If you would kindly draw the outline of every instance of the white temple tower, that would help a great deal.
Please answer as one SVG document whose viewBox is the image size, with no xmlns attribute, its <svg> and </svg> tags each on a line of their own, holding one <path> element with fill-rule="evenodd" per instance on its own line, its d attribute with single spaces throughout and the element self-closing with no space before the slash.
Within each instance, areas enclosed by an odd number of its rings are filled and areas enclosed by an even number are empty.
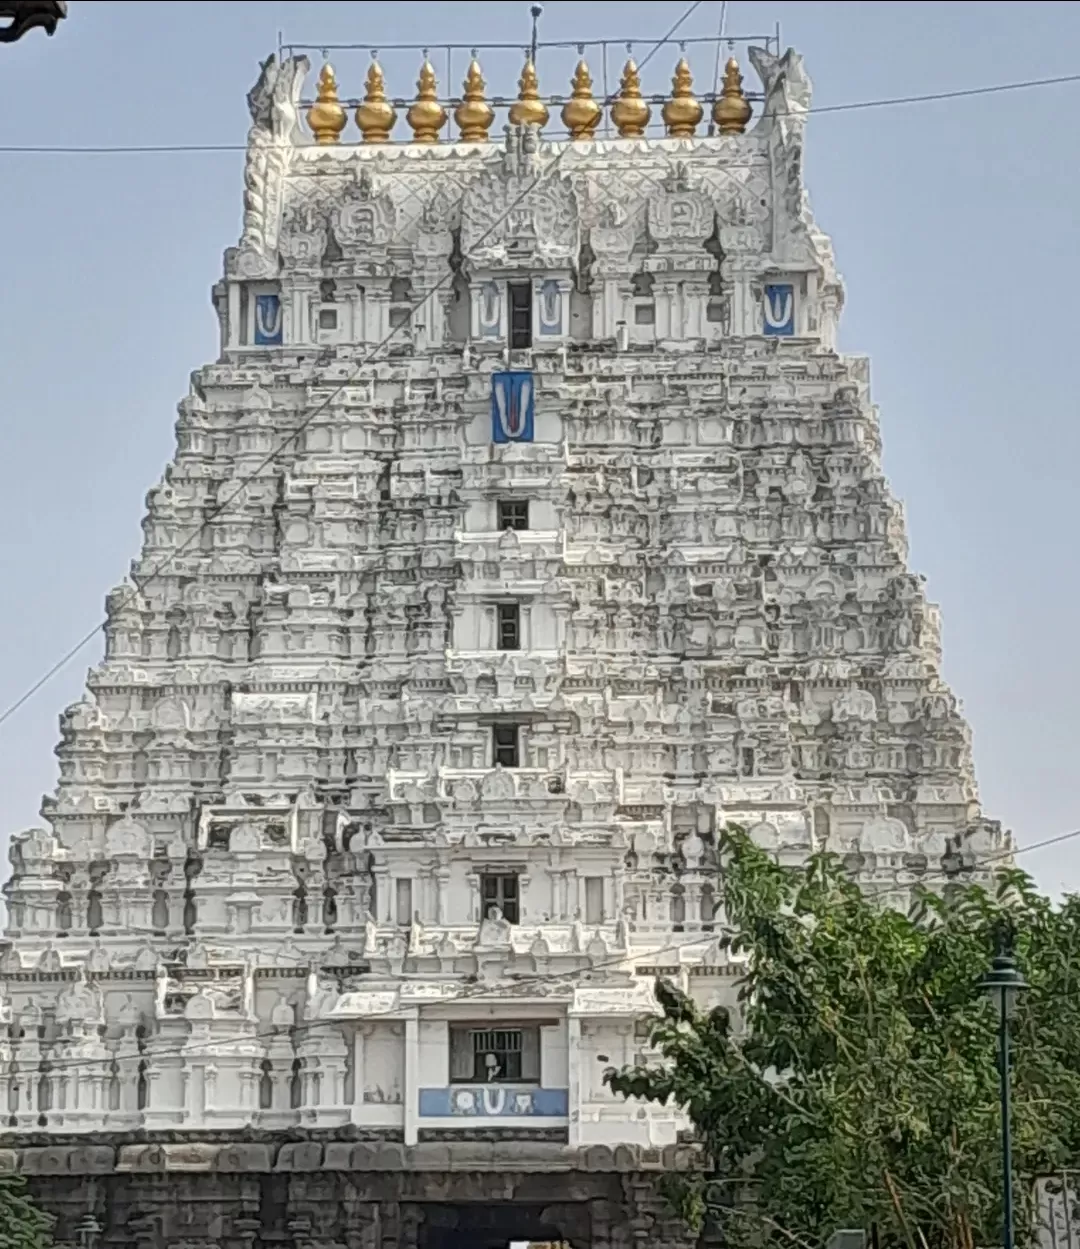
<svg viewBox="0 0 1080 1249">
<path fill-rule="evenodd" d="M 493 112 L 474 61 L 451 140 L 429 65 L 408 118 L 413 140 L 384 142 L 395 120 L 376 64 L 350 141 L 331 72 L 323 71 L 308 133 L 300 127 L 304 58 L 269 59 L 252 94 L 243 235 L 213 293 L 222 331 L 220 359 L 196 371 L 179 411 L 176 457 L 149 497 L 142 552 L 109 599 L 106 654 L 61 722 L 60 781 L 38 828 L 14 837 L 2 985 L 9 1034 L 0 1056 L 10 1142 L 31 1174 L 249 1173 L 371 1170 L 402 1184 L 413 1171 L 506 1170 L 640 1174 L 669 1162 L 680 1125 L 673 1112 L 622 1103 L 603 1086 L 604 1068 L 633 1060 L 656 969 L 683 977 L 706 999 L 725 993 L 733 974 L 716 949 L 716 832 L 734 820 L 791 862 L 824 845 L 899 899 L 914 881 L 979 867 L 1005 841 L 979 812 L 966 725 L 940 675 L 939 614 L 907 566 L 903 514 L 884 481 L 867 362 L 835 350 L 843 288 L 800 181 L 810 86 L 797 55 L 750 52 L 763 84 L 754 122 L 733 61 L 707 137 L 684 61 L 654 137 L 632 63 L 605 138 L 581 66 L 563 119 L 576 137 L 549 139 L 531 65 L 504 140 L 488 139 Z M 172 1243 L 251 1243 L 252 1197 L 215 1196 L 221 1227 L 181 1236 L 149 1196 L 124 1198 L 141 1249 Z M 646 1220 L 649 1181 L 619 1200 L 639 1211 L 621 1231 L 589 1196 L 592 1244 L 676 1238 Z M 402 1244 L 428 1225 L 397 1190 L 355 1218 L 359 1245 L 388 1225 Z M 303 1244 L 341 1242 L 325 1228 Z M 534 1226 L 578 1226 L 561 1214 Z"/>
</svg>

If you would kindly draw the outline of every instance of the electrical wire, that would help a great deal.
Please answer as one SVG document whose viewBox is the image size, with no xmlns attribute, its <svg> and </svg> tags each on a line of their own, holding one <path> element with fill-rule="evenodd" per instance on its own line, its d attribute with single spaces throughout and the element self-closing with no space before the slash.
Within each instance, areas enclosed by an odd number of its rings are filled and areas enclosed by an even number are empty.
<svg viewBox="0 0 1080 1249">
<path fill-rule="evenodd" d="M 356 363 L 346 378 L 335 385 L 284 440 L 263 458 L 255 468 L 239 482 L 235 489 L 206 513 L 201 522 L 187 539 L 154 566 L 145 577 L 136 579 L 133 591 L 116 606 L 122 608 L 135 599 L 144 588 L 199 539 L 206 525 L 222 513 L 286 450 L 290 447 L 320 414 L 360 376 L 363 370 L 405 326 L 395 326 Z M 91 642 L 106 625 L 107 621 L 96 625 L 79 639 L 13 702 L 0 713 L 0 727 Z M 490 237 L 511 215 L 518 205 L 534 191 L 541 181 L 557 169 L 570 149 L 569 145 L 522 190 L 506 209 L 476 240 L 477 245 Z M 694 0 L 660 42 L 656 43 L 641 63 L 642 68 L 705 0 Z M 410 314 L 418 311 L 444 287 L 454 280 L 455 273 L 450 268 L 422 298 L 410 306 Z M 614 97 L 613 92 L 603 103 L 608 104 Z"/>
<path fill-rule="evenodd" d="M 722 0 L 720 7 L 717 32 L 712 95 L 714 99 L 719 89 L 723 39 L 725 31 L 728 5 L 728 0 Z M 707 133 L 709 137 L 714 137 L 716 130 L 715 119 L 710 116 Z"/>
<path fill-rule="evenodd" d="M 880 893 L 894 893 L 899 890 L 916 888 L 930 884 L 940 884 L 945 885 L 962 883 L 966 874 L 994 864 L 1012 860 L 1017 856 L 1074 840 L 1080 836 L 1080 828 L 1066 833 L 1056 835 L 1022 846 L 1014 847 L 987 855 L 972 865 L 962 867 L 954 871 L 943 870 L 939 873 L 921 876 L 903 884 L 876 882 L 867 885 L 863 892 L 873 896 Z"/>
<path fill-rule="evenodd" d="M 198 538 L 206 524 L 230 505 L 255 477 L 289 447 L 322 411 L 353 382 L 366 365 L 401 329 L 396 326 L 357 363 L 349 377 L 336 386 L 238 488 L 205 517 L 189 539 L 138 581 L 127 602 Z M 815 107 L 801 111 L 818 115 L 952 100 L 1080 82 L 1080 74 L 955 90 Z M 90 155 L 246 152 L 247 144 L 88 146 L 0 145 L 0 154 Z M 103 626 L 97 624 L 0 715 L 1 725 L 98 635 Z M 526 985 L 588 976 L 608 966 L 631 964 L 634 955 L 624 951 L 612 960 L 567 972 L 521 978 L 512 982 L 515 993 Z M 1080 836 L 1080 829 L 1035 843 L 987 856 L 977 867 L 1068 841 Z M 505 1000 L 506 989 L 492 993 L 489 986 L 478 985 L 441 999 L 439 1005 L 486 997 L 490 1000 Z M 297 1035 L 315 1027 L 337 1026 L 342 1020 L 321 1020 L 299 1025 L 272 1025 L 271 1029 L 257 1034 L 255 1039 L 264 1039 L 279 1031 L 295 1039 Z M 560 161 L 566 150 L 524 190 L 479 241 L 493 233 L 517 206 Z M 651 959 L 689 945 L 702 945 L 709 940 L 708 934 L 700 933 L 641 955 Z M 703 2 L 696 0 L 641 63 L 641 69 Z M 96 1060 L 49 1062 L 50 1074 L 67 1066 L 83 1069 L 96 1063 L 111 1066 L 118 1060 L 111 1056 Z M 928 884 L 933 878 L 926 876 L 905 886 L 891 884 L 878 886 L 885 892 Z M 397 1009 L 365 1015 L 364 1019 L 401 1016 Z M 443 284 L 442 279 L 412 310 L 417 311 Z M 169 1056 L 169 1050 L 151 1050 L 149 1056 L 155 1059 Z M 956 880 L 956 874 L 943 873 L 941 884 Z M 186 1046 L 171 1052 L 177 1056 L 190 1052 Z M 721 10 L 721 34 L 727 4 Z M 614 92 L 603 103 L 611 103 Z"/>
<path fill-rule="evenodd" d="M 819 105 L 797 110 L 774 109 L 772 115 L 818 116 L 874 109 L 942 102 L 1080 83 L 1080 74 L 1069 74 L 901 96 L 885 97 L 827 105 Z M 241 153 L 247 151 L 247 143 L 225 144 L 41 145 L 0 144 L 0 155 L 36 154 L 41 155 L 121 155 Z M 606 107 L 618 97 L 613 91 L 601 104 Z M 362 146 L 356 143 L 337 145 L 341 147 Z M 644 68 L 645 61 L 638 68 Z"/>
<path fill-rule="evenodd" d="M 479 982 L 431 1003 L 441 1006 L 477 1000 L 504 1003 L 520 996 L 519 990 L 525 987 L 588 977 L 608 968 L 618 967 L 628 971 L 647 960 L 655 961 L 662 956 L 688 947 L 707 945 L 717 937 L 712 933 L 698 932 L 656 948 L 635 954 L 632 950 L 621 951 L 610 959 L 564 972 L 537 973 L 495 986 Z M 348 1018 L 310 1020 L 300 1024 L 271 1025 L 250 1039 L 259 1041 L 272 1039 L 277 1036 L 288 1036 L 294 1041 L 306 1033 L 356 1021 Z M 118 1060 L 115 1055 L 92 1059 L 61 1059 L 55 1062 L 46 1058 L 51 1071 L 95 1066 L 111 1066 Z M 175 1057 L 192 1053 L 190 1045 L 173 1049 L 154 1049 L 129 1055 L 129 1059 Z M 1080 837 L 1080 828 L 1019 849 L 1016 853 L 1024 853 Z M 365 1022 L 375 1019 L 401 1019 L 403 1007 L 396 1006 L 387 1010 L 370 1012 L 354 1019 Z M 231 1045 L 244 1037 L 235 1035 L 218 1041 L 209 1041 L 199 1047 L 199 1053 L 207 1053 L 210 1047 Z M 1003 857 L 996 852 L 975 863 L 974 868 L 987 866 Z M 955 874 L 943 875 L 941 883 L 955 883 Z M 896 892 L 898 886 L 889 885 L 889 892 Z M 922 885 L 928 883 L 925 879 L 916 883 Z M 372 991 L 378 991 L 377 986 L 371 985 Z"/>
<path fill-rule="evenodd" d="M 476 1000 L 491 1002 L 504 1002 L 522 997 L 520 990 L 525 987 L 592 976 L 597 972 L 614 967 L 626 967 L 634 962 L 633 952 L 623 950 L 612 958 L 565 972 L 539 973 L 517 978 L 497 986 L 479 982 L 425 1004 L 441 1006 Z M 267 1040 L 279 1036 L 287 1036 L 294 1040 L 319 1029 L 334 1028 L 349 1022 L 365 1022 L 375 1019 L 400 1019 L 408 1007 L 396 1006 L 390 1009 L 368 1012 L 361 1016 L 314 1020 L 298 1024 L 271 1025 L 247 1039 L 238 1034 L 218 1041 L 209 1041 L 199 1047 L 201 1052 L 214 1045 L 232 1045 L 239 1039 Z M 710 934 L 694 934 L 686 938 L 642 953 L 639 958 L 656 958 L 689 946 L 706 944 L 710 939 Z M 66 1066 L 110 1065 L 116 1060 L 114 1054 L 104 1058 L 63 1060 L 50 1064 L 50 1070 L 59 1070 Z M 172 1049 L 151 1049 L 143 1055 L 148 1058 L 175 1057 L 192 1052 L 190 1045 Z M 373 984 L 370 991 L 378 993 L 379 987 Z M 410 982 L 399 978 L 397 985 Z"/>
<path fill-rule="evenodd" d="M 186 541 L 148 574 L 143 584 L 154 578 L 201 535 L 202 529 L 228 506 L 282 451 L 286 450 L 317 416 L 329 406 L 337 396 L 355 381 L 360 372 L 401 329 L 396 326 L 357 363 L 352 373 L 315 407 L 288 438 L 265 458 L 232 494 L 205 515 L 201 524 Z M 916 96 L 899 97 L 812 108 L 806 111 L 817 114 L 942 100 L 1080 82 L 1080 74 L 1076 74 Z M 61 148 L 38 145 L 18 146 L 0 146 L 0 153 L 85 154 L 247 151 L 247 145 L 182 145 L 90 147 Z M 96 625 L 77 641 L 19 696 L 0 713 L 0 727 L 74 659 L 103 630 L 104 622 Z M 517 204 L 535 188 L 542 174 L 520 194 L 503 217 L 497 220 L 481 238 L 498 228 Z M 683 14 L 664 39 L 669 39 L 700 5 L 703 0 L 697 0 Z M 431 293 L 412 308 L 417 311 L 451 276 L 433 286 Z M 663 42 L 653 46 L 638 68 L 643 68 L 662 46 Z M 555 169 L 568 148 L 560 152 L 545 173 Z M 616 97 L 613 91 L 602 103 L 608 104 Z"/>
<path fill-rule="evenodd" d="M 141 589 L 198 538 L 206 524 L 233 502 L 261 472 L 273 462 L 281 452 L 289 447 L 320 413 L 358 377 L 362 369 L 373 360 L 377 353 L 399 333 L 403 326 L 395 326 L 355 364 L 348 377 L 336 385 L 323 400 L 312 409 L 291 434 L 262 460 L 253 472 L 240 482 L 236 489 L 213 508 L 187 540 L 151 569 L 147 576 L 136 580 L 134 589 L 119 606 L 125 606 L 141 593 Z M 96 625 L 40 678 L 0 715 L 1 725 L 99 633 L 102 626 Z M 535 176 L 531 181 L 477 240 L 481 243 L 507 220 L 521 201 L 533 192 L 542 179 L 550 175 L 558 166 L 570 148 L 557 154 L 550 165 Z M 701 5 L 705 0 L 693 0 L 662 38 L 656 42 L 640 63 L 643 68 Z M 453 272 L 448 272 L 409 310 L 415 312 L 446 284 L 453 280 Z M 609 103 L 614 96 L 610 95 L 603 103 Z"/>
<path fill-rule="evenodd" d="M 152 569 L 145 577 L 137 579 L 135 589 L 127 601 L 134 597 L 199 537 L 205 525 L 227 508 L 261 471 L 272 463 L 282 451 L 287 449 L 322 411 L 356 379 L 360 372 L 401 329 L 396 326 L 358 362 L 349 377 L 339 383 L 261 463 L 256 470 L 241 482 L 237 489 L 209 512 L 187 541 Z M 949 92 L 822 107 L 808 112 L 834 112 L 955 98 L 1080 81 L 1080 74 L 1060 78 L 1036 80 Z M 245 151 L 247 145 L 165 145 L 151 148 L 63 149 L 44 147 L 0 147 L 0 152 L 75 153 L 197 151 Z M 23 705 L 97 635 L 102 626 L 97 625 L 55 663 L 0 715 L 0 725 Z M 506 219 L 521 200 L 534 190 L 539 181 L 557 166 L 568 148 L 556 156 L 555 161 L 528 186 L 481 238 L 487 237 Z M 696 0 L 641 62 L 642 68 L 701 4 L 703 0 Z M 998 859 L 1059 843 L 1080 835 L 1077 831 L 990 857 Z M 448 279 L 442 279 L 412 310 L 418 310 Z M 700 944 L 704 937 L 696 935 L 689 944 Z M 894 891 L 898 886 L 888 885 L 888 891 Z M 588 974 L 592 969 L 582 969 L 581 974 Z M 604 103 L 615 97 L 613 92 Z M 925 876 L 920 883 L 928 883 Z"/>
</svg>

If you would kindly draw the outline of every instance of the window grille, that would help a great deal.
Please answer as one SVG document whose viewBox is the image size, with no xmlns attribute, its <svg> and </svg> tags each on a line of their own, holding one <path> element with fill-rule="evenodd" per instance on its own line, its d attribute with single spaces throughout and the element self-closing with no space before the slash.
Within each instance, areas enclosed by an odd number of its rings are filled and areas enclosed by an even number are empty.
<svg viewBox="0 0 1080 1249">
<path fill-rule="evenodd" d="M 529 529 L 529 500 L 497 500 L 497 527 L 500 531 L 508 529 L 523 531 Z"/>
<path fill-rule="evenodd" d="M 517 725 L 511 724 L 495 724 L 493 728 L 493 764 L 508 768 L 516 768 L 520 766 L 519 736 L 519 729 Z"/>
<path fill-rule="evenodd" d="M 520 608 L 518 604 L 498 604 L 497 612 L 498 649 L 502 651 L 515 651 L 520 649 L 521 633 Z"/>
<path fill-rule="evenodd" d="M 498 908 L 504 919 L 513 924 L 518 924 L 520 917 L 520 898 L 518 877 L 514 874 L 486 874 L 481 876 L 481 902 L 482 918 L 488 916 L 492 908 Z"/>
<path fill-rule="evenodd" d="M 451 1063 L 450 1078 L 453 1083 L 540 1083 L 540 1067 L 539 1028 L 534 1026 L 476 1028 L 467 1026 L 452 1026 L 450 1044 Z"/>
</svg>

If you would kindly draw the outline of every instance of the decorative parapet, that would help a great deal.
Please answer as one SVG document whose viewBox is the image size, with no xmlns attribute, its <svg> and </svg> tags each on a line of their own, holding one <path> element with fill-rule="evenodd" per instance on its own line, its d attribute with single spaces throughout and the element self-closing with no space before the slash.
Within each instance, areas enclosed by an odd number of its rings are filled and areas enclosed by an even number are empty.
<svg viewBox="0 0 1080 1249">
<path fill-rule="evenodd" d="M 597 1145 L 568 1152 L 566 1145 L 521 1141 L 508 1148 L 508 1142 L 423 1142 L 411 1147 L 388 1141 L 358 1142 L 343 1138 L 343 1134 L 321 1133 L 319 1139 L 284 1142 L 271 1138 L 264 1142 L 206 1141 L 161 1139 L 160 1143 L 133 1143 L 0 1147 L 0 1173 L 18 1171 L 29 1176 L 61 1175 L 86 1176 L 122 1173 L 155 1174 L 202 1172 L 259 1174 L 330 1171 L 388 1172 L 438 1172 L 453 1166 L 483 1171 L 544 1170 L 623 1173 L 668 1171 L 694 1165 L 698 1151 L 686 1145 L 652 1149 L 631 1145 L 611 1147 Z"/>
</svg>

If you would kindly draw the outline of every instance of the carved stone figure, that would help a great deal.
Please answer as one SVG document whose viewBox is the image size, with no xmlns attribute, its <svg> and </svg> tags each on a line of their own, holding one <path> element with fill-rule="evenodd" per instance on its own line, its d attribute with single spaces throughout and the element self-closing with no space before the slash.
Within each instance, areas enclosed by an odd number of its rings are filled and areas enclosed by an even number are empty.
<svg viewBox="0 0 1080 1249">
<path fill-rule="evenodd" d="M 506 919 L 498 906 L 490 906 L 480 924 L 478 932 L 477 945 L 481 947 L 498 947 L 507 945 L 510 941 L 512 927 Z"/>
</svg>

